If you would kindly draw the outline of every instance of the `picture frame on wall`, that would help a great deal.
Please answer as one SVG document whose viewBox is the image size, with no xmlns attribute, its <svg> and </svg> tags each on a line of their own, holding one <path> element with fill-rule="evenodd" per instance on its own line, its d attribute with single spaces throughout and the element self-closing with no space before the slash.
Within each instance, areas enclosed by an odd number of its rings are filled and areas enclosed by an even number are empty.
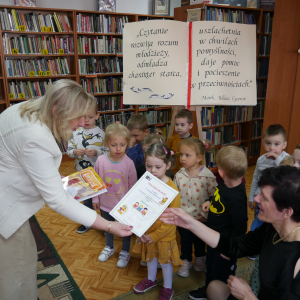
<svg viewBox="0 0 300 300">
<path fill-rule="evenodd" d="M 153 0 L 153 15 L 168 16 L 170 15 L 170 0 Z"/>
</svg>

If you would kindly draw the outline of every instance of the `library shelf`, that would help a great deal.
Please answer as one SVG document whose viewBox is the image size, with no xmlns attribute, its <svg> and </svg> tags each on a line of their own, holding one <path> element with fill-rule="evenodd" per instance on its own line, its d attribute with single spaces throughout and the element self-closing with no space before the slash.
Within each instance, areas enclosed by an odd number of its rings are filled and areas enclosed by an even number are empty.
<svg viewBox="0 0 300 300">
<path fill-rule="evenodd" d="M 170 107 L 150 107 L 148 108 L 139 108 L 140 113 L 141 112 L 143 111 L 156 110 L 167 110 L 172 108 Z"/>
<path fill-rule="evenodd" d="M 251 138 L 251 141 L 260 140 L 263 138 L 261 137 L 257 137 L 255 138 Z"/>
<path fill-rule="evenodd" d="M 148 126 L 155 126 L 157 127 L 162 126 L 166 126 L 164 125 L 172 123 L 169 121 L 167 122 L 152 124 L 148 124 Z"/>
<path fill-rule="evenodd" d="M 245 121 L 243 122 L 227 123 L 226 124 L 211 126 L 202 126 L 202 129 L 211 129 L 221 127 L 234 125 L 243 124 L 251 121 Z"/>
<path fill-rule="evenodd" d="M 0 100 L 0 104 L 6 104 L 6 101 L 4 100 Z"/>
<path fill-rule="evenodd" d="M 271 36 L 273 34 L 271 33 L 261 33 L 261 35 L 267 36 Z"/>
<path fill-rule="evenodd" d="M 100 73 L 96 74 L 93 74 L 79 75 L 79 77 L 92 78 L 98 77 L 113 76 L 121 76 L 124 74 L 122 73 Z"/>
<path fill-rule="evenodd" d="M 108 33 L 93 33 L 81 32 L 77 32 L 77 37 L 78 35 L 82 36 L 80 35 L 95 36 L 111 36 L 122 37 L 122 34 Z"/>
<path fill-rule="evenodd" d="M 91 94 L 93 96 L 97 96 L 95 97 L 100 96 L 108 96 L 121 95 L 124 93 L 122 92 L 115 92 L 113 93 L 105 93 Z"/>
<path fill-rule="evenodd" d="M 41 32 L 25 31 L 16 31 L 2 30 L 2 33 L 16 34 L 21 35 L 19 34 L 34 35 L 74 35 L 74 32 Z"/>
<path fill-rule="evenodd" d="M 65 57 L 68 56 L 75 56 L 75 54 L 50 54 L 46 55 L 42 54 L 4 54 L 4 57 L 23 58 L 21 57 L 39 57 L 39 58 L 43 57 L 47 58 L 48 57 L 56 57 L 61 56 Z"/>
<path fill-rule="evenodd" d="M 21 99 L 15 98 L 13 99 L 9 99 L 11 103 L 12 102 L 20 101 L 24 101 L 36 99 L 38 98 L 25 98 Z"/>
<path fill-rule="evenodd" d="M 3 80 L 3 77 L 0 77 L 0 80 Z"/>
<path fill-rule="evenodd" d="M 246 143 L 249 141 L 247 140 L 241 140 L 243 141 L 234 142 L 230 144 L 224 144 L 226 145 L 221 144 L 219 145 L 215 145 L 211 147 L 212 149 L 217 148 L 221 148 L 225 146 L 231 145 L 238 146 L 244 143 Z"/>
<path fill-rule="evenodd" d="M 76 78 L 76 75 L 57 75 L 55 76 L 40 76 L 24 77 L 7 77 L 7 80 L 22 80 L 39 79 L 54 79 L 71 78 L 69 79 L 74 78 Z"/>
<path fill-rule="evenodd" d="M 253 118 L 253 121 L 260 121 L 264 120 L 264 118 Z"/>
<path fill-rule="evenodd" d="M 110 56 L 123 57 L 123 55 L 121 54 L 115 54 L 111 53 L 103 54 L 94 54 L 90 53 L 92 54 L 78 54 L 78 56 L 87 57 L 93 56 L 97 57 L 100 56 L 98 57 L 105 56 Z"/>
<path fill-rule="evenodd" d="M 109 111 L 98 111 L 98 112 L 100 115 L 103 114 L 117 113 L 126 112 L 135 111 L 135 109 L 119 109 L 121 110 Z"/>
<path fill-rule="evenodd" d="M 248 161 L 248 165 L 252 165 L 256 164 L 257 159 L 261 156 L 258 155 L 256 156 L 254 156 L 250 157 L 249 155 Z"/>
<path fill-rule="evenodd" d="M 268 80 L 268 77 L 263 77 L 261 78 L 257 78 L 257 80 Z"/>
<path fill-rule="evenodd" d="M 269 54 L 268 56 L 264 56 L 260 55 L 259 58 L 270 58 Z"/>
<path fill-rule="evenodd" d="M 265 98 L 257 98 L 257 101 L 265 101 L 267 99 Z"/>
</svg>

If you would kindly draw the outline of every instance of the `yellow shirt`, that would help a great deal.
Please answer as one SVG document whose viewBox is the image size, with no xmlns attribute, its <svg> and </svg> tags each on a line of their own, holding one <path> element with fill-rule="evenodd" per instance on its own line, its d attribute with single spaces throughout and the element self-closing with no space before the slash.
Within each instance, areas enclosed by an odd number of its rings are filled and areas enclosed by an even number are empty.
<svg viewBox="0 0 300 300">
<path fill-rule="evenodd" d="M 151 238 L 155 243 L 159 241 L 171 241 L 176 239 L 176 225 L 172 225 L 163 223 L 163 222 L 158 219 L 147 231 L 146 234 L 149 234 Z M 176 208 L 174 207 L 180 208 L 181 204 L 181 199 L 180 194 L 179 192 L 177 196 L 176 196 L 168 207 L 171 208 Z M 166 184 L 178 191 L 178 189 L 172 180 L 169 177 L 169 181 Z"/>
</svg>

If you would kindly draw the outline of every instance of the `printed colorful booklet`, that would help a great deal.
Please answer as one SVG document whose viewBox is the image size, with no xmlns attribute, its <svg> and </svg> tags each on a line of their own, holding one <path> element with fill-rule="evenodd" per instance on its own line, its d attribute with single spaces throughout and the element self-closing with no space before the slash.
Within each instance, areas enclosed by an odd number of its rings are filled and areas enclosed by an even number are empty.
<svg viewBox="0 0 300 300">
<path fill-rule="evenodd" d="M 179 192 L 172 188 L 148 172 L 146 172 L 140 179 L 119 202 L 109 214 L 121 223 L 133 226 L 132 232 L 141 237 L 152 225 L 156 221 L 177 195 Z"/>
<path fill-rule="evenodd" d="M 101 194 L 107 192 L 107 187 L 99 176 L 92 167 L 84 169 L 66 177 L 62 178 L 63 184 L 64 189 L 73 197 L 78 201 L 82 201 Z"/>
</svg>

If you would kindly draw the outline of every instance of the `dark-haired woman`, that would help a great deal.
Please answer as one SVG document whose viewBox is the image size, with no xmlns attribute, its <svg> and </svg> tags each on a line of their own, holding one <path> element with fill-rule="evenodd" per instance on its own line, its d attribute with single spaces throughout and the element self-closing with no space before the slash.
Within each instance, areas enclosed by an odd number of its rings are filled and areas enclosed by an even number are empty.
<svg viewBox="0 0 300 300">
<path fill-rule="evenodd" d="M 207 290 L 208 300 L 238 299 L 247 300 L 257 299 L 262 300 L 293 300 L 300 299 L 300 177 L 300 171 L 294 167 L 286 166 L 282 166 L 277 168 L 269 168 L 264 170 L 260 179 L 259 184 L 261 188 L 261 193 L 256 196 L 254 200 L 258 203 L 260 210 L 258 218 L 266 223 L 254 231 L 239 237 L 232 239 L 222 235 L 215 231 L 207 227 L 202 223 L 196 221 L 180 209 L 167 209 L 162 216 L 162 221 L 168 224 L 174 224 L 189 229 L 210 246 L 217 249 L 221 253 L 231 258 L 236 258 L 260 254 L 260 274 L 261 282 L 260 291 L 257 298 L 253 293 L 249 285 L 243 280 L 234 276 L 230 276 L 228 280 L 228 284 L 218 281 L 211 282 Z"/>
</svg>

